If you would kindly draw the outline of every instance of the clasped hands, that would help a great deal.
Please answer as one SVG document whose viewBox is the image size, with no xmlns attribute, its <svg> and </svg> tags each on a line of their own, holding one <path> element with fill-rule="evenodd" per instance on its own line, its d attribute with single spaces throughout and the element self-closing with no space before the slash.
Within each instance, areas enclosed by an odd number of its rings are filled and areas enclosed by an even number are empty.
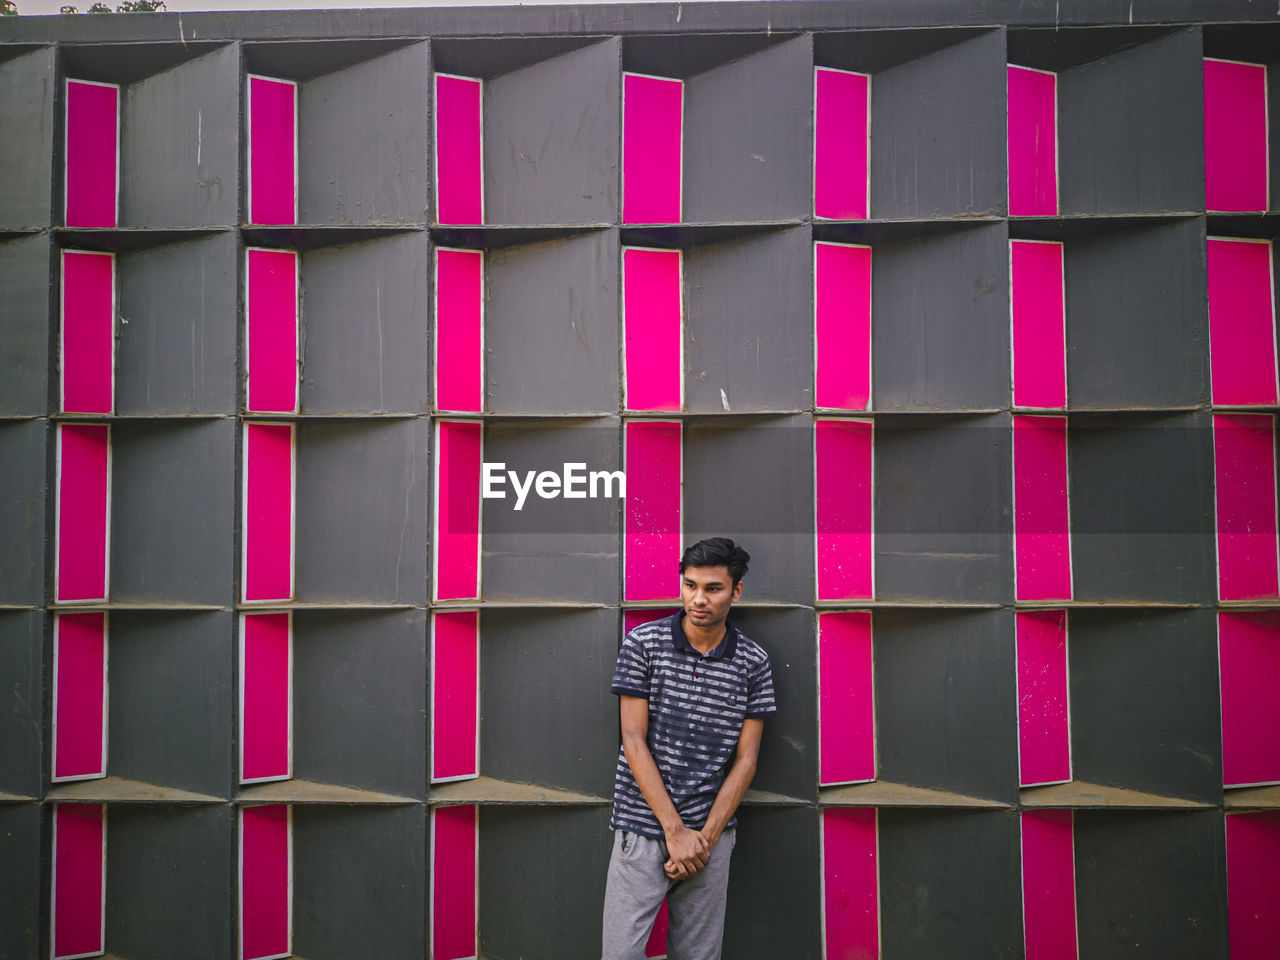
<svg viewBox="0 0 1280 960">
<path fill-rule="evenodd" d="M 676 831 L 666 834 L 666 841 L 669 858 L 664 864 L 664 872 L 671 879 L 679 880 L 692 877 L 706 867 L 715 842 L 704 830 L 699 832 L 682 824 Z"/>
</svg>

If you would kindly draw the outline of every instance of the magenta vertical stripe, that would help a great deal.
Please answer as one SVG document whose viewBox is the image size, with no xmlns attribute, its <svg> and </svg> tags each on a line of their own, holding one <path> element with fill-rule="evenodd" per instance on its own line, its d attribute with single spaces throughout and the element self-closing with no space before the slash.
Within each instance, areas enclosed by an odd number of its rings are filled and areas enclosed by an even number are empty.
<svg viewBox="0 0 1280 960">
<path fill-rule="evenodd" d="M 67 226 L 93 228 L 117 226 L 119 144 L 118 139 L 119 86 L 69 80 L 67 84 L 66 127 L 66 200 L 65 221 Z"/>
<path fill-rule="evenodd" d="M 1058 212 L 1056 117 L 1056 74 L 1010 65 L 1007 72 L 1008 92 L 1008 157 L 1009 213 L 1014 216 L 1056 216 Z"/>
<path fill-rule="evenodd" d="M 819 420 L 815 422 L 815 458 L 817 581 L 818 600 L 871 599 L 873 595 L 872 517 L 873 513 L 873 424 L 861 421 Z"/>
<path fill-rule="evenodd" d="M 246 781 L 290 777 L 290 615 L 286 613 L 244 615 L 243 620 L 242 674 L 242 761 L 241 779 Z"/>
<path fill-rule="evenodd" d="M 107 646 L 106 619 L 104 612 L 60 615 L 55 618 L 56 670 L 54 681 L 55 717 L 54 778 L 105 776 L 105 738 Z"/>
<path fill-rule="evenodd" d="M 877 811 L 873 808 L 828 808 L 822 811 L 823 871 L 823 900 L 826 960 L 875 960 L 880 956 L 877 845 Z"/>
<path fill-rule="evenodd" d="M 869 404 L 871 383 L 871 342 L 872 252 L 870 247 L 824 243 L 814 245 L 815 293 L 815 397 L 818 408 L 864 411 Z"/>
<path fill-rule="evenodd" d="M 627 496 L 625 520 L 624 598 L 631 601 L 676 599 L 680 594 L 678 569 L 681 546 L 682 427 L 678 422 L 634 421 L 625 425 L 625 469 L 627 477 Z"/>
<path fill-rule="evenodd" d="M 446 806 L 433 809 L 433 836 L 431 898 L 431 955 L 434 960 L 466 960 L 477 956 L 477 808 L 473 806 Z"/>
<path fill-rule="evenodd" d="M 1274 444 L 1274 417 L 1266 414 L 1215 414 L 1214 429 L 1219 596 L 1223 601 L 1239 600 L 1274 599 L 1280 596 L 1280 573 L 1277 566 L 1277 531 L 1276 470 Z"/>
<path fill-rule="evenodd" d="M 483 336 L 484 255 L 481 251 L 438 249 L 436 253 L 436 407 L 440 410 L 463 412 L 481 412 L 483 408 L 482 362 Z"/>
<path fill-rule="evenodd" d="M 1280 939 L 1280 871 L 1276 868 L 1280 860 L 1280 811 L 1226 815 L 1226 853 L 1229 954 L 1231 960 L 1275 960 Z"/>
<path fill-rule="evenodd" d="M 60 803 L 54 806 L 53 896 L 53 958 L 95 955 L 103 952 L 105 860 L 105 805 Z"/>
<path fill-rule="evenodd" d="M 1026 960 L 1077 960 L 1077 949 L 1073 830 L 1073 816 L 1071 810 L 1040 810 L 1022 812 L 1022 875 Z"/>
<path fill-rule="evenodd" d="M 248 377 L 246 405 L 251 412 L 297 412 L 298 401 L 298 254 L 292 251 L 249 249 L 247 256 L 247 355 Z"/>
<path fill-rule="evenodd" d="M 1062 242 L 1010 241 L 1010 266 L 1014 405 L 1022 407 L 1058 408 L 1067 406 L 1066 368 L 1064 271 L 1064 248 Z"/>
<path fill-rule="evenodd" d="M 821 218 L 855 220 L 868 219 L 869 175 L 868 159 L 870 108 L 870 76 L 819 67 L 815 69 L 814 140 L 814 214 Z"/>
<path fill-rule="evenodd" d="M 287 804 L 249 806 L 241 808 L 241 958 L 246 959 L 287 956 L 291 950 L 290 909 L 290 828 Z"/>
<path fill-rule="evenodd" d="M 1261 212 L 1267 208 L 1267 124 L 1267 69 L 1264 65 L 1205 59 L 1204 63 L 1205 157 L 1206 210 L 1232 212 Z"/>
<path fill-rule="evenodd" d="M 244 530 L 242 548 L 244 552 L 244 574 L 243 595 L 245 601 L 289 600 L 292 596 L 293 454 L 293 428 L 286 424 L 249 423 L 245 425 L 245 459 Z"/>
<path fill-rule="evenodd" d="M 632 248 L 623 251 L 625 356 L 626 360 L 626 406 L 631 410 L 676 411 L 681 410 L 682 341 L 681 253 L 677 250 L 638 249 Z"/>
<path fill-rule="evenodd" d="M 114 255 L 66 250 L 62 252 L 62 323 L 61 344 L 62 410 L 71 413 L 108 414 L 113 409 L 114 312 Z"/>
<path fill-rule="evenodd" d="M 630 223 L 678 223 L 681 215 L 683 84 L 680 80 L 624 74 L 624 94 L 623 221 Z"/>
<path fill-rule="evenodd" d="M 669 912 L 667 902 L 664 898 L 660 907 L 645 948 L 645 958 L 667 957 L 667 942 L 669 927 Z"/>
<path fill-rule="evenodd" d="M 107 593 L 107 547 L 109 512 L 110 427 L 102 424 L 62 424 L 58 426 L 59 448 L 59 484 L 57 510 L 57 602 L 104 601 Z"/>
<path fill-rule="evenodd" d="M 480 80 L 436 75 L 436 134 L 437 222 L 443 224 L 478 224 L 483 222 L 482 87 Z"/>
<path fill-rule="evenodd" d="M 1066 782 L 1072 779 L 1070 744 L 1067 638 L 1066 611 L 1052 611 L 1020 612 L 1016 614 L 1020 780 L 1022 786 Z"/>
<path fill-rule="evenodd" d="M 1224 786 L 1239 786 L 1280 783 L 1280 612 L 1269 611 L 1248 613 L 1218 613 Z"/>
<path fill-rule="evenodd" d="M 438 611 L 433 616 L 432 733 L 432 780 L 436 781 L 478 776 L 478 614 L 474 611 L 446 612 Z"/>
<path fill-rule="evenodd" d="M 479 562 L 480 486 L 482 443 L 482 424 L 474 422 L 439 422 L 437 436 L 438 476 L 437 491 L 435 589 L 437 600 L 478 599 L 480 571 Z"/>
<path fill-rule="evenodd" d="M 1016 596 L 1019 601 L 1070 600 L 1072 595 L 1068 492 L 1067 419 L 1063 417 L 1015 416 L 1013 420 L 1015 517 Z"/>
<path fill-rule="evenodd" d="M 875 777 L 875 709 L 873 673 L 872 623 L 870 611 L 819 613 L 820 784 L 832 784 L 872 781 Z"/>
<path fill-rule="evenodd" d="M 1275 326 L 1271 242 L 1207 238 L 1207 267 L 1213 403 L 1223 405 L 1275 405 L 1277 401 Z"/>
<path fill-rule="evenodd" d="M 255 224 L 282 225 L 295 223 L 297 217 L 296 86 L 293 82 L 262 77 L 250 76 L 249 81 L 249 142 L 250 171 L 249 194 L 250 200 L 249 221 Z"/>
</svg>

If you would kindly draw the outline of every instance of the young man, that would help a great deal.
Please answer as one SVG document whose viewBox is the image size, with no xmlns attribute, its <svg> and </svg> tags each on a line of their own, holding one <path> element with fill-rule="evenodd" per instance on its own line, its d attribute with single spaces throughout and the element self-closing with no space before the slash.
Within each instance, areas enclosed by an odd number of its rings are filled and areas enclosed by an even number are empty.
<svg viewBox="0 0 1280 960">
<path fill-rule="evenodd" d="M 612 824 L 615 835 L 604 905 L 603 960 L 643 960 L 647 938 L 664 897 L 669 905 L 668 956 L 673 960 L 718 960 L 721 952 L 729 864 L 735 838 L 736 810 L 755 773 L 764 717 L 776 713 L 768 654 L 728 622 L 729 607 L 740 598 L 750 556 L 732 540 L 712 537 L 688 548 L 680 561 L 682 612 L 636 628 L 624 639 L 611 688 L 620 698 L 622 745 L 617 766 Z"/>
</svg>

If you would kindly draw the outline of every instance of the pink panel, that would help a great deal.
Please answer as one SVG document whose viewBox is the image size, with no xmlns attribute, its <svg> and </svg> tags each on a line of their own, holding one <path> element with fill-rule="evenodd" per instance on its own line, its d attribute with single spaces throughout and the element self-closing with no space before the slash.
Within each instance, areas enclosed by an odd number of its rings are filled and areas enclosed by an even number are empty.
<svg viewBox="0 0 1280 960">
<path fill-rule="evenodd" d="M 1008 69 L 1008 149 L 1009 213 L 1014 216 L 1058 216 L 1056 74 L 1010 65 Z"/>
<path fill-rule="evenodd" d="M 681 215 L 683 95 L 683 81 L 631 74 L 624 74 L 624 90 L 623 221 L 629 223 L 678 223 Z"/>
<path fill-rule="evenodd" d="M 475 806 L 436 807 L 433 812 L 433 834 L 431 900 L 431 955 L 434 960 L 468 960 L 477 956 L 477 818 Z"/>
<path fill-rule="evenodd" d="M 872 534 L 873 496 L 873 424 L 861 421 L 819 420 L 815 422 L 815 462 L 817 578 L 819 599 L 871 599 L 873 595 L 873 545 Z"/>
<path fill-rule="evenodd" d="M 820 613 L 819 618 L 820 779 L 822 785 L 872 781 L 875 777 L 875 708 L 873 674 L 872 625 L 870 611 Z"/>
<path fill-rule="evenodd" d="M 67 250 L 62 252 L 62 317 L 61 340 L 62 411 L 72 413 L 109 414 L 113 408 L 114 321 L 114 255 Z"/>
<path fill-rule="evenodd" d="M 104 950 L 104 913 L 106 808 L 102 805 L 60 803 L 54 806 L 53 893 L 53 955 L 54 959 L 100 955 Z"/>
<path fill-rule="evenodd" d="M 432 684 L 432 781 L 454 780 L 478 776 L 478 615 L 475 611 L 455 612 L 437 612 L 433 615 Z"/>
<path fill-rule="evenodd" d="M 1013 420 L 1014 438 L 1016 596 L 1019 601 L 1070 600 L 1072 595 L 1068 492 L 1067 421 L 1065 417 L 1014 416 Z"/>
<path fill-rule="evenodd" d="M 251 75 L 249 79 L 249 222 L 256 224 L 294 224 L 297 218 L 297 186 L 296 83 Z"/>
<path fill-rule="evenodd" d="M 814 248 L 815 264 L 815 397 L 818 408 L 865 411 L 869 403 L 871 383 L 871 298 L 872 252 L 870 247 L 824 243 L 817 243 Z"/>
<path fill-rule="evenodd" d="M 1259 212 L 1267 208 L 1268 198 L 1267 167 L 1267 73 L 1264 65 L 1205 59 L 1204 64 L 1205 166 L 1206 208 L 1210 211 Z"/>
<path fill-rule="evenodd" d="M 249 806 L 241 808 L 241 870 L 240 879 L 241 957 L 245 960 L 288 956 L 291 952 L 291 826 L 287 804 Z"/>
<path fill-rule="evenodd" d="M 1280 872 L 1275 868 L 1280 861 L 1280 812 L 1271 811 L 1249 814 L 1229 814 L 1225 817 L 1226 829 L 1227 889 L 1229 952 L 1231 960 L 1275 960 L 1277 947 L 1280 942 Z"/>
<path fill-rule="evenodd" d="M 288 778 L 291 774 L 290 752 L 291 635 L 290 615 L 286 613 L 244 615 L 242 620 L 241 677 L 241 781 L 247 781 Z"/>
<path fill-rule="evenodd" d="M 1019 751 L 1022 786 L 1065 782 L 1072 779 L 1070 743 L 1067 638 L 1066 613 L 1061 610 L 1016 613 L 1018 692 Z"/>
<path fill-rule="evenodd" d="M 1219 640 L 1224 786 L 1240 786 L 1280 783 L 1280 612 L 1236 613 L 1221 612 L 1219 616 Z"/>
<path fill-rule="evenodd" d="M 1223 601 L 1277 598 L 1280 593 L 1280 574 L 1277 557 L 1276 471 L 1274 445 L 1274 417 L 1266 414 L 1215 414 L 1214 429 L 1219 596 Z"/>
<path fill-rule="evenodd" d="M 478 599 L 480 571 L 479 561 L 480 487 L 482 444 L 482 424 L 474 422 L 438 422 L 437 427 L 437 478 L 435 592 L 437 600 Z"/>
<path fill-rule="evenodd" d="M 669 617 L 678 612 L 679 608 L 670 608 L 666 609 L 628 609 L 623 612 L 624 635 L 640 625 Z"/>
<path fill-rule="evenodd" d="M 1022 815 L 1022 868 L 1025 951 L 1026 960 L 1076 960 L 1078 953 L 1077 945 L 1073 835 L 1073 816 L 1070 810 L 1025 811 Z"/>
<path fill-rule="evenodd" d="M 669 913 L 667 901 L 664 899 L 661 905 L 646 945 L 645 952 L 646 958 L 661 958 L 667 956 L 667 940 L 669 928 Z"/>
<path fill-rule="evenodd" d="M 113 227 L 117 225 L 119 170 L 119 87 L 114 85 L 67 80 L 65 218 L 66 225 L 73 227 Z"/>
<path fill-rule="evenodd" d="M 293 427 L 286 424 L 245 423 L 245 465 L 244 516 L 242 551 L 243 579 L 243 598 L 246 602 L 291 599 L 293 583 Z"/>
<path fill-rule="evenodd" d="M 444 224 L 479 224 L 483 222 L 482 111 L 482 87 L 480 79 L 436 75 L 436 146 L 437 222 Z"/>
<path fill-rule="evenodd" d="M 107 653 L 106 614 L 99 612 L 78 614 L 60 614 L 55 619 L 55 637 L 54 718 L 55 732 L 53 778 L 57 780 L 104 776 L 106 752 L 105 731 L 106 707 Z"/>
<path fill-rule="evenodd" d="M 632 249 L 623 251 L 625 356 L 626 364 L 626 407 L 631 410 L 680 411 L 682 403 L 682 330 L 681 254 L 678 250 Z"/>
<path fill-rule="evenodd" d="M 680 593 L 678 568 L 681 549 L 682 427 L 678 422 L 634 421 L 625 425 L 625 467 L 627 482 L 624 597 L 627 601 L 676 599 Z"/>
<path fill-rule="evenodd" d="M 440 410 L 463 412 L 481 412 L 483 408 L 482 362 L 483 352 L 483 273 L 484 255 L 481 251 L 436 249 L 436 407 Z"/>
<path fill-rule="evenodd" d="M 291 251 L 251 249 L 247 252 L 247 290 L 246 303 L 247 341 L 246 358 L 248 377 L 246 406 L 252 412 L 296 412 L 298 405 L 298 254 Z"/>
<path fill-rule="evenodd" d="M 1062 242 L 1010 241 L 1011 301 L 1014 405 L 1022 407 L 1061 408 L 1067 403 L 1065 325 L 1064 248 Z"/>
<path fill-rule="evenodd" d="M 57 573 L 56 602 L 104 601 L 107 591 L 108 524 L 110 468 L 110 427 L 98 424 L 61 424 L 58 428 L 59 445 L 57 523 Z"/>
<path fill-rule="evenodd" d="M 818 67 L 815 71 L 814 214 L 823 218 L 853 220 L 868 219 L 869 213 L 870 76 Z"/>
<path fill-rule="evenodd" d="M 822 815 L 824 928 L 826 960 L 875 960 L 880 956 L 877 847 L 877 811 L 873 808 L 826 808 Z"/>
<path fill-rule="evenodd" d="M 1213 403 L 1224 405 L 1275 405 L 1277 401 L 1276 352 L 1271 243 L 1264 241 L 1236 240 L 1209 238 L 1207 242 L 1207 267 Z"/>
</svg>

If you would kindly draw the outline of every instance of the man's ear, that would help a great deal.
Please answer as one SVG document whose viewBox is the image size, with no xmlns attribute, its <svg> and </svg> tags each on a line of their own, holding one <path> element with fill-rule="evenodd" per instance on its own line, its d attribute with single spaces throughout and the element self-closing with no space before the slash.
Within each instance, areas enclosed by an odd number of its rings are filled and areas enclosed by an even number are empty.
<svg viewBox="0 0 1280 960">
<path fill-rule="evenodd" d="M 735 602 L 739 600 L 743 592 L 745 582 L 740 579 L 733 589 L 731 596 L 731 602 Z"/>
</svg>

